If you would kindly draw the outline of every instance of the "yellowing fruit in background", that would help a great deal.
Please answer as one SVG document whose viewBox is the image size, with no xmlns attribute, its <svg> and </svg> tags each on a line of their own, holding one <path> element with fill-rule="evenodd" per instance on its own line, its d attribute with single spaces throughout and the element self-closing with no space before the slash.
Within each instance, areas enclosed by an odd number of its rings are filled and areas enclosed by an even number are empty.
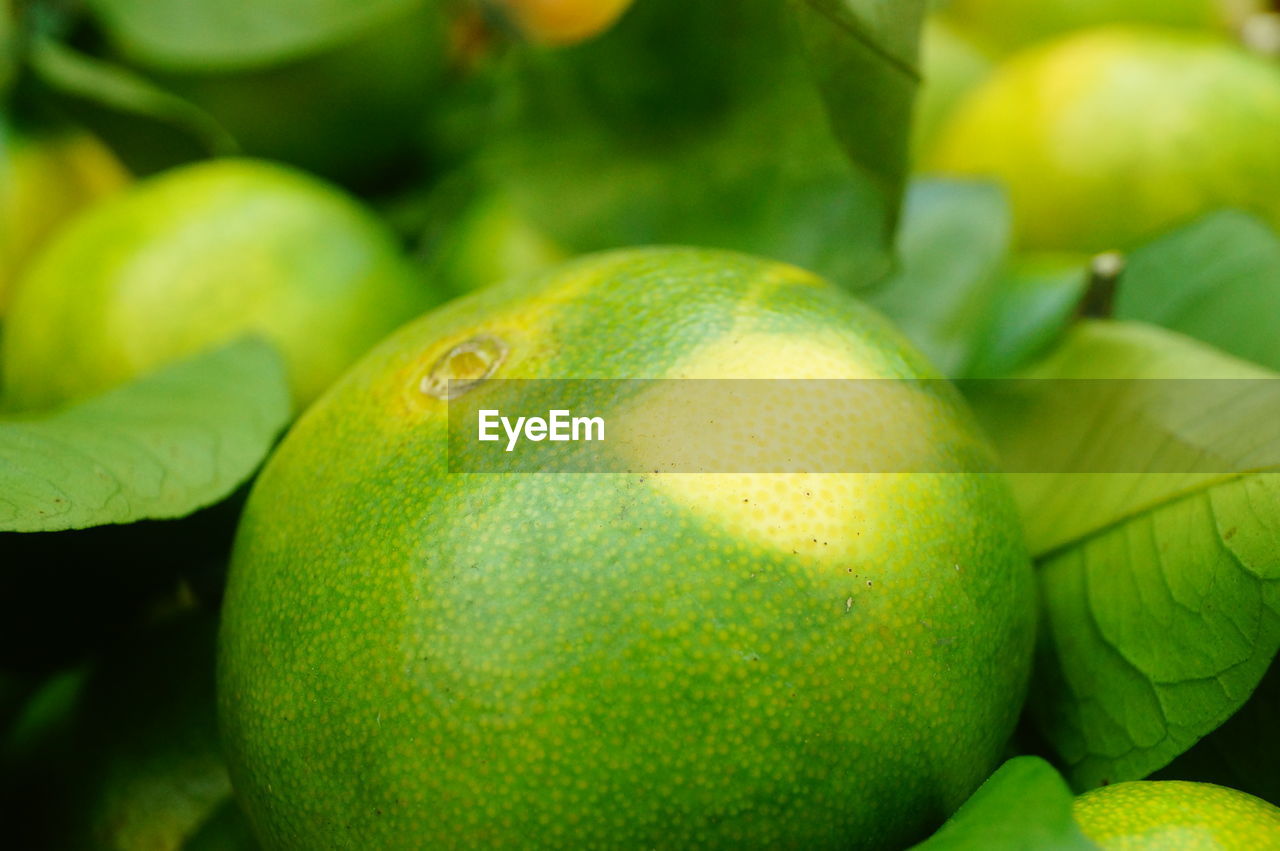
<svg viewBox="0 0 1280 851">
<path fill-rule="evenodd" d="M 1280 227 L 1280 66 L 1209 36 L 1168 30 L 1116 27 L 1083 32 L 1016 55 L 958 106 L 925 163 L 927 170 L 948 175 L 997 178 L 1007 186 L 1012 201 L 1018 247 L 1034 250 L 1098 251 L 1126 248 L 1209 210 L 1231 207 L 1252 212 Z"/>
<path fill-rule="evenodd" d="M 102 391 L 163 364 L 247 333 L 259 333 L 278 345 L 285 357 L 295 401 L 304 406 L 365 350 L 391 330 L 439 300 L 432 288 L 418 279 L 386 227 L 350 197 L 313 177 L 265 162 L 221 160 L 180 168 L 147 180 L 80 217 L 53 241 L 27 271 L 11 307 L 2 343 L 5 402 L 14 409 L 41 409 Z"/>
<path fill-rule="evenodd" d="M 1206 783 L 1175 781 L 1136 781 L 1116 784 L 1092 790 L 1077 798 L 1073 807 L 1073 815 L 1087 837 L 1105 851 L 1258 851 L 1280 848 L 1280 809 L 1256 797 L 1231 789 Z"/>
<path fill-rule="evenodd" d="M 64 128 L 30 130 L 8 117 L 0 115 L 0 319 L 4 316 L 15 280 L 36 249 L 65 221 L 84 206 L 123 187 L 129 176 L 113 154 L 93 137 L 81 131 Z"/>
<path fill-rule="evenodd" d="M 631 0 L 493 0 L 493 5 L 505 12 L 519 31 L 531 41 L 554 46 L 573 44 L 598 35 L 612 25 L 631 5 Z"/>
<path fill-rule="evenodd" d="M 974 790 L 998 762 L 1023 700 L 1033 636 L 1033 593 L 1027 556 L 1004 480 L 982 472 L 993 459 L 950 384 L 914 381 L 935 374 L 881 317 L 838 289 L 797 268 L 735 254 L 689 249 L 639 249 L 588 256 L 528 281 L 486 288 L 429 313 L 382 342 L 303 416 L 268 463 L 242 516 L 224 605 L 219 664 L 220 717 L 234 784 L 259 837 L 272 848 L 310 849 L 337 843 L 354 848 L 894 848 L 925 836 Z M 759 392 L 767 432 L 742 419 L 665 436 L 713 453 L 743 436 L 744 453 L 815 444 L 832 452 L 830 473 L 552 474 L 467 475 L 468 444 L 448 445 L 448 377 L 477 380 L 451 403 L 485 406 L 513 379 L 586 378 L 863 379 L 882 390 L 871 406 L 846 406 L 838 393 L 774 394 L 771 382 L 734 382 Z M 652 427 L 635 433 L 662 442 L 664 395 L 694 385 L 599 382 L 580 390 L 582 408 L 620 429 L 634 416 Z M 842 433 L 865 436 L 888 454 L 915 446 L 924 472 L 841 473 Z M 607 433 L 603 453 L 637 448 Z"/>
</svg>

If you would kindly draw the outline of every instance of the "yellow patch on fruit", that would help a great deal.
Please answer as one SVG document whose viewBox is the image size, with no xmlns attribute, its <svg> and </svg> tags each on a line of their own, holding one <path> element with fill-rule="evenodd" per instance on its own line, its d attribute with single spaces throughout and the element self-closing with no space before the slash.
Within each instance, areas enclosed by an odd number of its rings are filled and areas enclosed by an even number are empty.
<svg viewBox="0 0 1280 851">
<path fill-rule="evenodd" d="M 656 481 L 672 498 L 734 535 L 789 553 L 847 558 L 863 535 L 873 531 L 874 506 L 896 498 L 902 476 L 885 474 L 926 467 L 932 454 L 939 412 L 914 382 L 895 381 L 868 365 L 877 363 L 873 353 L 859 352 L 831 331 L 806 335 L 748 331 L 733 333 L 700 348 L 673 369 L 668 378 L 714 381 L 660 381 L 634 399 L 619 416 L 611 417 L 610 447 L 629 461 L 628 467 L 657 472 Z"/>
</svg>

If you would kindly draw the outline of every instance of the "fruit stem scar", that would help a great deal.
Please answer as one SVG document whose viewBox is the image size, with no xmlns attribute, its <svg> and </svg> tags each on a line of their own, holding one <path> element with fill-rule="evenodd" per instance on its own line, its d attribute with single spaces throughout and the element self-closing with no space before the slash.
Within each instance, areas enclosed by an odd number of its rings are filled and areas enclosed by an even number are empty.
<svg viewBox="0 0 1280 851">
<path fill-rule="evenodd" d="M 436 398 L 448 400 L 463 395 L 494 374 L 506 358 L 510 348 L 501 340 L 488 334 L 479 334 L 457 344 L 441 356 L 421 380 L 420 388 L 423 393 Z"/>
</svg>

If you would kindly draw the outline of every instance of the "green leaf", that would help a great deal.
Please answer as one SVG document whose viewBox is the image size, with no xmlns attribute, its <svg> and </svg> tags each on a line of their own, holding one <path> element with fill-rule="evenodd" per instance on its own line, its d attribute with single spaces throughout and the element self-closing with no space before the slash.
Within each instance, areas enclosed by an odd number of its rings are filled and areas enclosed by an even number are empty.
<svg viewBox="0 0 1280 851">
<path fill-rule="evenodd" d="M 0 3 L 0 96 L 7 96 L 17 76 L 20 61 L 19 56 L 20 52 L 19 43 L 21 27 L 19 23 L 17 10 L 11 2 Z"/>
<path fill-rule="evenodd" d="M 1173 333 L 1132 323 L 1092 322 L 1077 326 L 1049 358 L 1027 373 L 1029 380 L 970 387 L 970 397 L 1010 470 L 1029 471 L 1010 477 L 1037 561 L 1044 617 L 1029 711 L 1079 788 L 1140 778 L 1163 766 L 1221 724 L 1248 699 L 1280 647 L 1280 474 L 1280 385 L 1275 374 Z"/>
<path fill-rule="evenodd" d="M 964 372 L 968 378 L 998 378 L 1010 375 L 1045 353 L 1066 329 L 1088 283 L 1088 258 L 1068 255 L 1030 255 L 1017 258 L 1002 271 L 990 309 L 989 323 L 977 343 L 975 354 Z"/>
<path fill-rule="evenodd" d="M 506 99 L 482 166 L 498 190 L 511 197 L 524 216 L 570 252 L 583 252 L 637 244 L 674 243 L 740 250 L 802 265 L 849 288 L 862 287 L 888 271 L 894 212 L 900 202 L 899 160 L 908 144 L 905 120 L 893 151 L 886 136 L 852 164 L 833 133 L 798 30 L 820 28 L 831 34 L 830 52 L 839 46 L 862 55 L 868 47 L 856 34 L 793 0 L 742 0 L 736 3 L 685 3 L 674 0 L 644 0 L 603 37 L 569 49 L 514 51 L 502 89 Z M 874 107 L 880 76 L 871 73 L 843 83 L 851 103 L 856 90 L 863 94 L 858 114 Z M 883 28 L 905 40 L 907 16 L 889 13 Z M 893 127 L 897 119 L 887 112 L 875 125 Z M 886 55 L 868 63 L 897 67 Z"/>
<path fill-rule="evenodd" d="M 1235 479 L 1152 509 L 1045 559 L 1039 569 L 1044 619 L 1031 712 L 1069 767 L 1074 784 L 1083 788 L 1143 777 L 1163 766 L 1227 720 L 1249 698 L 1280 647 L 1280 481 L 1274 473 Z"/>
<path fill-rule="evenodd" d="M 237 143 L 215 119 L 195 105 L 158 87 L 143 77 L 127 69 L 81 53 L 51 38 L 41 37 L 33 41 L 28 59 L 33 70 L 43 83 L 62 94 L 87 101 L 110 110 L 144 118 L 181 131 L 199 142 L 210 155 L 233 155 L 238 149 Z"/>
<path fill-rule="evenodd" d="M 869 294 L 868 300 L 889 316 L 945 375 L 958 375 L 965 371 L 987 326 L 1002 269 L 1008 252 L 1011 229 L 1010 209 L 1003 192 L 995 183 L 930 180 L 913 183 L 908 195 L 898 241 L 899 269 L 883 288 Z"/>
<path fill-rule="evenodd" d="M 1073 794 L 1059 774 L 1045 761 L 1036 757 L 1024 756 L 1011 759 L 1001 766 L 931 838 L 914 847 L 917 851 L 1090 851 L 1097 848 L 1082 833 L 1072 817 Z"/>
<path fill-rule="evenodd" d="M 1275 317 L 1280 316 L 1280 237 L 1261 221 L 1245 213 L 1228 211 L 1211 215 L 1139 248 L 1130 257 L 1117 294 L 1116 313 L 1118 318 L 1142 320 L 1193 336 L 1232 354 L 1280 370 L 1280 334 L 1276 333 Z"/>
<path fill-rule="evenodd" d="M 89 6 L 120 50 L 145 64 L 172 70 L 221 70 L 242 69 L 287 60 L 345 41 L 421 6 L 425 0 L 273 0 L 87 0 Z"/>
<path fill-rule="evenodd" d="M 1245 792 L 1280 806 L 1280 773 L 1274 760 L 1259 759 L 1259 754 L 1280 754 L 1280 697 L 1280 658 L 1276 659 L 1246 704 L 1225 723 L 1155 775 L 1152 779 L 1208 782 Z"/>
<path fill-rule="evenodd" d="M 792 0 L 792 6 L 837 138 L 854 165 L 877 188 L 891 216 L 896 214 L 909 169 L 909 143 L 915 98 L 919 82 L 919 43 L 927 2 L 908 0 Z"/>
<path fill-rule="evenodd" d="M 977 414 L 997 444 L 1005 469 L 1013 473 L 1012 486 L 1022 510 L 1032 555 L 1043 556 L 1168 501 L 1250 471 L 1272 466 L 1280 459 L 1279 385 L 1273 372 L 1223 354 L 1180 335 L 1136 323 L 1088 322 L 1076 325 L 1049 356 L 1015 380 L 963 382 Z"/>
<path fill-rule="evenodd" d="M 68 407 L 32 416 L 8 417 L 0 421 L 0 531 L 50 531 L 182 516 L 220 500 L 246 480 L 261 462 L 289 417 L 289 398 L 282 362 L 271 345 L 251 338 L 165 368 L 128 385 Z"/>
</svg>

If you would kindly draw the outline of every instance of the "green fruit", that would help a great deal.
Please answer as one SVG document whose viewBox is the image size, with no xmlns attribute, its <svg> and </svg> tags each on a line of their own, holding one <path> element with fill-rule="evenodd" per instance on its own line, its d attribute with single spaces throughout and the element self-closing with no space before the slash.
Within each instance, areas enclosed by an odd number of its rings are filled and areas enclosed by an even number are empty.
<svg viewBox="0 0 1280 851">
<path fill-rule="evenodd" d="M 1078 797 L 1074 803 L 1073 815 L 1086 835 L 1104 851 L 1257 851 L 1280 848 L 1280 809 L 1250 795 L 1213 784 L 1176 781 L 1136 781 L 1098 788 Z"/>
<path fill-rule="evenodd" d="M 125 185 L 129 177 L 113 154 L 94 138 L 83 132 L 63 128 L 30 132 L 0 113 L 0 318 L 4 315 L 14 283 L 34 252 L 73 214 L 99 198 L 117 191 Z"/>
<path fill-rule="evenodd" d="M 351 198 L 314 179 L 285 168 L 253 161 L 221 160 L 182 168 L 139 183 L 133 190 L 101 204 L 66 229 L 29 269 L 11 308 L 2 345 L 4 385 L 9 405 L 23 409 L 47 407 L 106 389 L 170 361 L 246 333 L 260 333 L 275 342 L 285 355 L 296 402 L 304 406 L 365 350 L 392 329 L 440 299 L 416 278 L 389 232 Z"/>
<path fill-rule="evenodd" d="M 972 792 L 999 760 L 1023 698 L 1033 634 L 1032 580 L 1012 505 L 1000 478 L 971 472 L 992 461 L 951 386 L 933 382 L 933 403 L 850 409 L 823 395 L 781 413 L 816 423 L 811 442 L 845 451 L 822 425 L 840 422 L 887 452 L 915 442 L 927 463 L 958 463 L 953 474 L 466 475 L 448 472 L 446 378 L 481 380 L 459 398 L 480 405 L 501 389 L 482 378 L 913 378 L 935 375 L 882 318 L 836 288 L 797 268 L 735 254 L 689 249 L 646 249 L 587 256 L 533 280 L 485 289 L 420 318 L 377 347 L 298 422 L 257 481 L 238 532 L 225 603 L 219 662 L 220 718 L 235 785 L 260 840 L 272 848 L 898 847 L 927 833 Z M 666 399 L 691 385 L 599 382 L 582 403 L 612 423 L 640 422 L 636 434 L 662 440 Z M 788 418 L 769 449 L 785 452 L 805 439 Z M 735 457 L 742 446 L 727 439 L 710 447 Z M 916 384 L 877 381 L 889 395 Z M 680 446 L 690 434 L 665 432 Z"/>
<path fill-rule="evenodd" d="M 1017 237 L 1022 247 L 1034 250 L 1100 251 L 1128 247 L 1186 220 L 1216 208 L 1233 207 L 1252 212 L 1280 226 L 1280 157 L 1276 156 L 1275 141 L 1280 135 L 1280 67 L 1207 36 L 1152 29 L 1109 28 L 1083 33 L 1018 55 L 965 100 L 942 133 L 928 167 L 942 174 L 996 178 L 1006 183 L 1014 206 Z"/>
<path fill-rule="evenodd" d="M 1263 0 L 1035 0 L 948 0 L 946 15 L 960 28 L 968 32 L 977 40 L 998 50 L 1009 50 L 1075 30 L 1120 23 L 1207 29 L 1227 29 L 1238 25 L 1248 14 L 1259 11 L 1265 6 Z"/>
</svg>

